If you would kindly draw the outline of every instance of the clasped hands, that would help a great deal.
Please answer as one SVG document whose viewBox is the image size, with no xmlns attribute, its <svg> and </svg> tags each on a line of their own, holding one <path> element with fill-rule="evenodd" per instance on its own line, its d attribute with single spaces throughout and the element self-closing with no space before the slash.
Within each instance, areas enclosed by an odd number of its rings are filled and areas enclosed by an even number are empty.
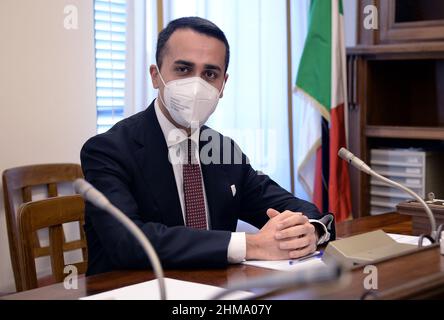
<svg viewBox="0 0 444 320">
<path fill-rule="evenodd" d="M 299 212 L 285 211 L 281 213 L 273 209 L 268 209 L 267 214 L 270 219 L 268 221 L 257 234 L 247 234 L 246 239 L 247 247 L 246 260 L 275 260 L 296 259 L 307 255 L 315 251 L 317 247 L 318 237 L 315 227 L 311 224 L 306 216 Z"/>
</svg>

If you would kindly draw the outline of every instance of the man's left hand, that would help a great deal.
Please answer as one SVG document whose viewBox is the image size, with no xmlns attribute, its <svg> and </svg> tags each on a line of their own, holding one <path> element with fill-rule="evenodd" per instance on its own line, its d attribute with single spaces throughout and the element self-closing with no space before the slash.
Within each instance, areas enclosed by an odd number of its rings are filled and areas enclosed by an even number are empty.
<svg viewBox="0 0 444 320">
<path fill-rule="evenodd" d="M 267 212 L 268 215 L 275 215 L 279 214 L 280 221 L 276 227 L 275 239 L 279 241 L 279 247 L 283 250 L 288 250 L 290 259 L 294 259 L 302 257 L 314 252 L 317 248 L 318 236 L 315 227 L 311 224 L 306 216 L 299 212 L 285 211 L 281 213 L 273 209 L 269 209 Z"/>
</svg>

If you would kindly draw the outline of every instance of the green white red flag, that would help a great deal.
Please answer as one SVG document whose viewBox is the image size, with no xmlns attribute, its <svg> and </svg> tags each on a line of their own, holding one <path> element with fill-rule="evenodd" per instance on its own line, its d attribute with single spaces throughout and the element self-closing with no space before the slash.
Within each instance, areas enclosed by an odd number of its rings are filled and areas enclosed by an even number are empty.
<svg viewBox="0 0 444 320">
<path fill-rule="evenodd" d="M 298 141 L 304 141 L 305 157 L 298 167 L 298 177 L 320 210 L 334 213 L 338 222 L 347 219 L 351 212 L 351 198 L 350 183 L 347 163 L 339 159 L 337 155 L 339 149 L 346 146 L 346 107 L 347 103 L 346 84 L 346 61 L 343 12 L 342 0 L 311 0 L 310 15 L 308 32 L 298 72 L 296 83 L 296 92 L 304 97 L 305 105 L 297 107 L 306 108 L 314 108 L 319 116 L 310 116 L 304 124 L 303 130 L 297 130 L 303 135 L 298 137 Z M 315 122 L 320 120 L 324 125 Z"/>
</svg>

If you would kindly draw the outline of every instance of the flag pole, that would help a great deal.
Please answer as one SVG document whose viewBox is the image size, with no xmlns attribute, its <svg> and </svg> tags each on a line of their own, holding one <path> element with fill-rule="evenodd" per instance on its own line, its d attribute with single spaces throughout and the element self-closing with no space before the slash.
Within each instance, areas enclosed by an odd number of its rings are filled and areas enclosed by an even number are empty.
<svg viewBox="0 0 444 320">
<path fill-rule="evenodd" d="M 159 34 L 163 29 L 164 27 L 164 19 L 163 0 L 157 0 L 157 30 Z"/>
</svg>

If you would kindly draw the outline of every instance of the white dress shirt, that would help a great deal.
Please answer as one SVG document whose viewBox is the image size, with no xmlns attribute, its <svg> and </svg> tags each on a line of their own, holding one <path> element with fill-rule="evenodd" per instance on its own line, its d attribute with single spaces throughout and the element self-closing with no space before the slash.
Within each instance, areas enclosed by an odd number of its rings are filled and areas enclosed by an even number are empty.
<svg viewBox="0 0 444 320">
<path fill-rule="evenodd" d="M 185 214 L 185 205 L 183 185 L 183 163 L 180 159 L 180 156 L 186 154 L 185 150 L 187 150 L 187 140 L 188 136 L 186 131 L 178 128 L 168 120 L 162 112 L 156 98 L 155 105 L 155 112 L 160 126 L 166 141 L 169 153 L 169 158 L 173 168 L 176 184 L 182 210 L 184 221 L 186 221 Z M 245 232 L 232 232 L 230 241 L 228 246 L 227 257 L 229 263 L 238 263 L 244 261 L 246 257 L 246 237 Z M 211 223 L 206 195 L 204 180 L 202 178 L 207 225 L 207 230 L 211 230 Z M 323 236 L 319 240 L 318 244 L 322 243 L 328 240 L 329 234 L 324 224 L 316 220 L 310 220 L 313 224 L 313 222 L 321 224 L 325 232 Z M 192 134 L 191 139 L 198 145 L 199 138 L 198 134 Z M 199 165 L 201 165 L 199 155 L 198 148 L 196 148 L 197 151 L 194 156 L 195 156 Z"/>
</svg>

